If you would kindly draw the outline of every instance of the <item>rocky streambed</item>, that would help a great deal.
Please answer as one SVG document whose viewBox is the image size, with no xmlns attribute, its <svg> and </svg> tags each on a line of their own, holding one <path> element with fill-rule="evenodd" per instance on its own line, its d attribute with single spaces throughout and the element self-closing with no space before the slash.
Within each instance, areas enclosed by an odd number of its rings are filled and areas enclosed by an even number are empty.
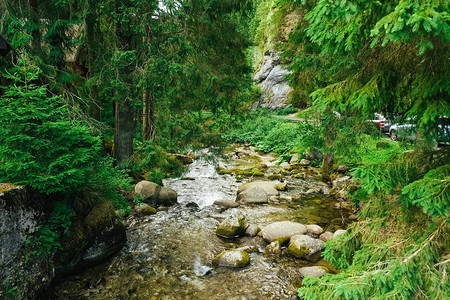
<svg viewBox="0 0 450 300">
<path fill-rule="evenodd" d="M 162 207 L 154 214 L 134 213 L 124 219 L 127 227 L 127 243 L 118 255 L 102 264 L 62 279 L 56 283 L 41 296 L 50 299 L 289 299 L 295 295 L 304 275 L 320 276 L 327 272 L 337 272 L 327 262 L 321 259 L 320 252 L 323 248 L 323 241 L 341 232 L 349 222 L 349 211 L 342 209 L 342 202 L 331 196 L 347 178 L 344 173 L 335 182 L 335 188 L 321 182 L 318 170 L 307 166 L 307 162 L 294 160 L 289 164 L 275 166 L 275 157 L 257 153 L 252 147 L 234 146 L 226 151 L 225 157 L 219 158 L 206 151 L 200 153 L 183 178 L 165 180 L 164 186 L 175 190 L 178 194 L 178 203 L 168 208 Z M 242 227 L 227 235 L 219 229 L 225 227 Z"/>
</svg>

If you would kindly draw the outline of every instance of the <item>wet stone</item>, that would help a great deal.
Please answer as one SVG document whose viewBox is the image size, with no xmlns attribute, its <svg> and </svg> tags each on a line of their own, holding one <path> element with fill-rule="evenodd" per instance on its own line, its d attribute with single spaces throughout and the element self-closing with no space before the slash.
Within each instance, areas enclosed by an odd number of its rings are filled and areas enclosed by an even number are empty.
<svg viewBox="0 0 450 300">
<path fill-rule="evenodd" d="M 248 226 L 245 232 L 246 237 L 247 236 L 249 236 L 253 237 L 257 235 L 261 230 L 258 226 L 252 224 Z"/>
<path fill-rule="evenodd" d="M 323 233 L 319 236 L 320 239 L 324 241 L 328 241 L 332 239 L 333 237 L 333 233 L 329 231 L 327 231 Z"/>
<path fill-rule="evenodd" d="M 234 208 L 239 206 L 239 203 L 236 202 L 232 200 L 217 200 L 213 203 L 221 207 L 226 208 Z"/>
<path fill-rule="evenodd" d="M 250 259 L 249 254 L 243 251 L 233 250 L 229 250 L 223 252 L 213 259 L 212 264 L 215 266 L 219 266 L 231 268 L 240 268 L 248 266 L 250 262 Z"/>
<path fill-rule="evenodd" d="M 290 221 L 282 221 L 280 222 L 276 222 L 266 226 L 261 230 L 262 236 L 269 243 L 276 239 L 289 240 L 293 235 L 306 233 L 307 230 L 305 226 L 302 224 Z"/>
<path fill-rule="evenodd" d="M 314 262 L 320 260 L 320 253 L 324 248 L 324 243 L 321 239 L 316 239 L 306 235 L 296 235 L 291 238 L 290 243 L 288 249 L 288 253 L 298 258 L 306 259 Z"/>
<path fill-rule="evenodd" d="M 261 187 L 257 186 L 247 190 L 246 190 L 239 194 L 237 198 L 237 201 L 250 204 L 262 204 L 267 203 L 269 202 L 269 198 L 267 192 Z"/>
<path fill-rule="evenodd" d="M 307 231 L 307 232 L 315 235 L 319 235 L 323 233 L 324 231 L 320 226 L 315 224 L 310 224 L 312 225 L 306 225 Z"/>
<path fill-rule="evenodd" d="M 247 225 L 245 216 L 241 212 L 235 211 L 224 220 L 220 223 L 216 230 L 216 235 L 225 238 L 232 238 L 240 236 L 246 231 Z"/>
</svg>

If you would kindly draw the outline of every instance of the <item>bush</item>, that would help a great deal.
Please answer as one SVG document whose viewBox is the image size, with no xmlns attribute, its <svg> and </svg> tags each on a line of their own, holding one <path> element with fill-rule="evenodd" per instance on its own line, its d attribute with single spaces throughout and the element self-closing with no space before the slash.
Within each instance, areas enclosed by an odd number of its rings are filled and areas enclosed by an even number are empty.
<svg viewBox="0 0 450 300">
<path fill-rule="evenodd" d="M 28 185 L 45 194 L 74 191 L 82 188 L 88 180 L 88 174 L 100 159 L 101 142 L 99 138 L 92 135 L 88 127 L 77 121 L 70 120 L 61 96 L 50 96 L 46 86 L 38 86 L 35 82 L 39 77 L 41 70 L 35 66 L 23 55 L 19 60 L 18 65 L 10 70 L 5 76 L 13 82 L 5 88 L 5 94 L 0 101 L 0 181 Z"/>
</svg>

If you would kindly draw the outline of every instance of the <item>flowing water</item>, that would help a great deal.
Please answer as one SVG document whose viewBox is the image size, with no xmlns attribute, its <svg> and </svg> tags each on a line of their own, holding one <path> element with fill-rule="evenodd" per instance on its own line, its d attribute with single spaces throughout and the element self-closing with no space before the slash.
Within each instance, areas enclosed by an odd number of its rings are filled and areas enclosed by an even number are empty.
<svg viewBox="0 0 450 300">
<path fill-rule="evenodd" d="M 278 255 L 266 253 L 265 248 L 267 244 L 261 237 L 244 237 L 231 240 L 221 239 L 215 235 L 215 229 L 220 222 L 234 210 L 241 210 L 246 216 L 249 224 L 254 224 L 261 227 L 276 221 L 289 220 L 309 224 L 319 224 L 327 229 L 332 230 L 345 227 L 343 223 L 346 219 L 341 210 L 335 208 L 336 200 L 325 196 L 302 197 L 302 193 L 312 187 L 326 189 L 312 174 L 307 173 L 304 179 L 287 178 L 289 190 L 282 193 L 279 201 L 268 205 L 246 206 L 226 210 L 213 204 L 216 199 L 234 199 L 238 188 L 241 183 L 232 175 L 218 175 L 216 168 L 218 164 L 229 168 L 236 167 L 246 167 L 263 162 L 270 164 L 271 156 L 253 155 L 231 159 L 210 159 L 212 154 L 204 150 L 182 178 L 165 180 L 164 185 L 176 190 L 179 196 L 177 205 L 151 216 L 132 215 L 126 220 L 128 241 L 120 253 L 105 263 L 63 279 L 51 287 L 47 293 L 47 297 L 53 299 L 288 299 L 295 294 L 302 281 L 297 270 L 312 263 L 291 257 L 284 253 Z M 224 250 L 242 247 L 249 249 L 251 262 L 248 267 L 240 269 L 231 269 L 211 266 L 212 259 Z M 323 265 L 329 267 L 328 263 L 323 260 L 313 265 Z M 229 156 L 235 153 L 234 149 L 229 151 Z M 277 171 L 273 165 L 269 170 Z"/>
</svg>

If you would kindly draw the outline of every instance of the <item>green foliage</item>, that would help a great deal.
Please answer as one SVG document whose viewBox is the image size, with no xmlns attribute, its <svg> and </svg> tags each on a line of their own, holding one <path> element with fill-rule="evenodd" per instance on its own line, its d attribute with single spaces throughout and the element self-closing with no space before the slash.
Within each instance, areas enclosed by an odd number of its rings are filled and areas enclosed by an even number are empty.
<svg viewBox="0 0 450 300">
<path fill-rule="evenodd" d="M 403 202 L 408 205 L 409 204 L 423 206 L 424 212 L 431 216 L 450 217 L 450 165 L 447 164 L 431 170 L 421 179 L 413 182 L 406 186 L 402 190 Z"/>
<path fill-rule="evenodd" d="M 45 86 L 39 86 L 35 83 L 41 71 L 29 61 L 25 54 L 19 61 L 17 66 L 11 69 L 10 73 L 3 74 L 13 82 L 5 90 L 5 94 L 0 101 L 0 118 L 1 122 L 0 133 L 0 181 L 29 185 L 43 193 L 68 192 L 81 189 L 88 179 L 87 175 L 99 159 L 100 147 L 100 139 L 91 135 L 89 128 L 76 121 L 71 121 L 68 117 L 67 110 L 59 96 L 50 96 Z"/>
<path fill-rule="evenodd" d="M 36 255 L 54 254 L 58 250 L 62 250 L 62 246 L 59 242 L 60 238 L 64 236 L 69 236 L 70 232 L 71 219 L 74 215 L 74 213 L 68 205 L 66 200 L 61 202 L 56 202 L 53 211 L 50 215 L 45 225 L 38 226 L 32 236 L 29 236 L 25 244 L 26 248 L 28 251 L 26 255 L 27 260 Z"/>
<path fill-rule="evenodd" d="M 227 140 L 235 142 L 247 142 L 253 144 L 260 150 L 266 152 L 275 152 L 279 154 L 283 154 L 293 149 L 299 153 L 304 152 L 307 147 L 323 147 L 323 140 L 317 137 L 319 130 L 319 126 L 308 123 L 296 123 L 287 121 L 283 119 L 269 116 L 270 111 L 266 110 L 262 110 L 255 113 L 239 125 L 241 126 L 222 135 Z"/>
<path fill-rule="evenodd" d="M 19 297 L 19 295 L 18 286 L 14 285 L 14 283 L 12 279 L 7 279 L 7 280 L 3 282 L 2 287 L 0 291 L 0 299 L 11 300 L 20 298 Z"/>
<path fill-rule="evenodd" d="M 329 274 L 321 278 L 306 277 L 303 281 L 304 287 L 299 289 L 299 295 L 309 299 L 325 299 L 329 298 L 344 299 L 414 299 L 426 297 L 433 299 L 448 299 L 448 291 L 450 284 L 445 278 L 448 266 L 440 262 L 439 254 L 448 250 L 450 245 L 446 237 L 450 231 L 450 227 L 447 221 L 439 218 L 434 221 L 429 220 L 419 213 L 401 212 L 395 202 L 375 199 L 369 202 L 366 207 L 371 206 L 362 213 L 367 217 L 363 222 L 353 224 L 346 234 L 341 235 L 326 243 L 324 257 L 341 270 L 340 274 L 334 275 Z"/>
</svg>

